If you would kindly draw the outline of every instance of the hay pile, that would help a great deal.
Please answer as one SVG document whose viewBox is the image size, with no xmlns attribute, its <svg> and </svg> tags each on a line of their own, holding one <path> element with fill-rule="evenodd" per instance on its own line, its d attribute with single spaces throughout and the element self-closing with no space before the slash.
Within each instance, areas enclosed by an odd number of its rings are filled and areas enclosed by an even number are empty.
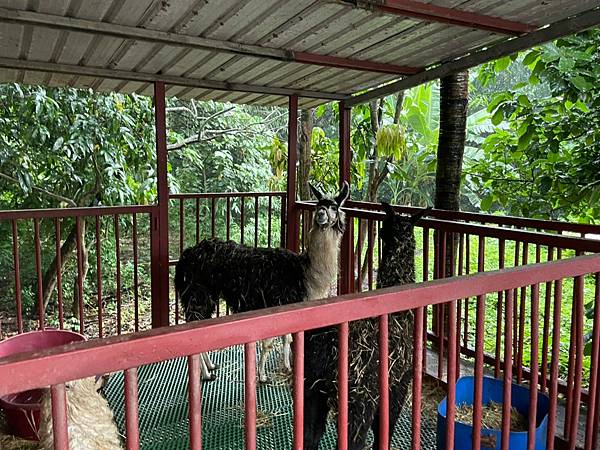
<svg viewBox="0 0 600 450">
<path fill-rule="evenodd" d="M 0 412 L 0 450 L 37 450 L 39 447 L 39 443 L 34 441 L 26 440 L 8 434 L 5 422 L 4 417 Z"/>
<path fill-rule="evenodd" d="M 502 428 L 502 403 L 490 401 L 489 403 L 483 406 L 482 413 L 482 428 L 486 429 L 501 430 Z M 513 407 L 511 410 L 511 416 L 510 427 L 512 432 L 523 432 L 528 430 L 528 422 L 526 417 L 521 414 Z M 456 409 L 456 421 L 464 424 L 471 425 L 473 424 L 473 405 L 461 404 Z"/>
</svg>

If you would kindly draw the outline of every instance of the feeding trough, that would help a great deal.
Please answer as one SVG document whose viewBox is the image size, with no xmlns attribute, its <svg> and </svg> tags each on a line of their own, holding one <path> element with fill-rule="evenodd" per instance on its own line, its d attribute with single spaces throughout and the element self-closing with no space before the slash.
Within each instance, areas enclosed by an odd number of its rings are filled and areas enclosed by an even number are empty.
<svg viewBox="0 0 600 450">
<path fill-rule="evenodd" d="M 36 389 L 0 397 L 0 406 L 4 411 L 8 427 L 11 433 L 18 437 L 26 439 L 37 440 L 40 421 L 40 404 L 43 390 Z M 82 341 L 86 339 L 83 335 L 65 330 L 46 329 L 42 331 L 34 331 L 17 335 L 0 342 L 0 359 L 12 355 L 25 352 L 38 351 L 74 342 Z"/>
<path fill-rule="evenodd" d="M 538 394 L 536 417 L 535 450 L 546 450 L 549 404 L 549 398 L 543 394 Z M 491 403 L 503 403 L 503 381 L 496 378 L 484 377 L 482 402 L 484 406 Z M 525 418 L 529 418 L 529 388 L 512 383 L 511 393 L 512 407 Z M 456 384 L 456 405 L 473 405 L 475 377 L 469 376 L 460 378 Z M 455 421 L 455 437 L 454 450 L 472 450 L 472 425 Z M 447 405 L 447 396 L 439 403 L 437 417 L 437 450 L 445 450 L 447 421 L 446 417 Z M 481 428 L 481 449 L 488 449 L 501 450 L 501 429 Z M 528 431 L 510 431 L 509 449 L 514 450 L 527 448 Z"/>
</svg>

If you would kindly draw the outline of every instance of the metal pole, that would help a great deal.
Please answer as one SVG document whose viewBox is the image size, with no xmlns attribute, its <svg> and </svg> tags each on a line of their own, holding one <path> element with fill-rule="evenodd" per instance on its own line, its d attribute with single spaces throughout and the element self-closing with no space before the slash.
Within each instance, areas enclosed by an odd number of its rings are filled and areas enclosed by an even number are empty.
<svg viewBox="0 0 600 450">
<path fill-rule="evenodd" d="M 351 109 L 347 108 L 344 102 L 339 102 L 339 109 L 339 170 L 340 188 L 344 181 L 350 182 L 350 172 L 351 160 L 350 141 Z M 354 287 L 352 247 L 353 245 L 353 219 L 349 218 L 346 231 L 342 239 L 340 255 L 340 271 L 340 294 L 344 294 L 352 292 Z"/>
<path fill-rule="evenodd" d="M 298 252 L 299 248 L 298 234 L 299 226 L 299 221 L 298 210 L 296 204 L 296 177 L 297 155 L 297 132 L 298 110 L 298 95 L 292 95 L 289 97 L 288 116 L 288 154 L 287 177 L 287 236 L 286 247 L 290 250 Z"/>
</svg>

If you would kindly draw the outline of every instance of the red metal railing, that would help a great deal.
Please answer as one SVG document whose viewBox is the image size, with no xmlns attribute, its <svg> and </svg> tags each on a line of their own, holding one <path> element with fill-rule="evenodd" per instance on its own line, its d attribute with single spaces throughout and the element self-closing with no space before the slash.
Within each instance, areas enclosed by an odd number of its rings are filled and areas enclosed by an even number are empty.
<svg viewBox="0 0 600 450">
<path fill-rule="evenodd" d="M 241 193 L 192 193 L 174 194 L 170 195 L 171 205 L 170 222 L 172 226 L 170 232 L 170 265 L 174 266 L 184 249 L 206 238 L 215 237 L 257 247 L 285 247 L 286 199 L 286 192 L 243 192 Z M 173 307 L 173 320 L 176 325 L 180 322 L 180 314 L 176 291 Z M 223 314 L 218 307 L 217 315 Z"/>
<path fill-rule="evenodd" d="M 485 299 L 488 294 L 505 293 L 509 306 L 515 288 L 527 287 L 534 290 L 545 283 L 581 277 L 600 272 L 600 254 L 580 257 L 498 271 L 445 279 L 293 305 L 152 330 L 136 334 L 108 338 L 104 340 L 72 344 L 34 354 L 22 354 L 0 360 L 0 396 L 42 386 L 53 385 L 53 399 L 54 431 L 57 442 L 67 443 L 66 402 L 62 384 L 66 381 L 114 371 L 125 371 L 124 393 L 126 402 L 127 448 L 139 448 L 137 393 L 137 366 L 185 356 L 190 362 L 189 395 L 196 400 L 190 410 L 190 428 L 200 430 L 198 354 L 234 345 L 246 345 L 245 407 L 246 411 L 246 448 L 256 449 L 255 356 L 255 341 L 274 335 L 294 333 L 298 347 L 302 345 L 302 331 L 339 324 L 342 333 L 352 321 L 375 316 L 384 323 L 387 314 L 410 309 L 416 309 L 415 342 L 422 342 L 424 337 L 423 316 L 423 308 L 434 305 L 447 305 L 451 318 L 455 317 L 457 299 L 479 297 Z M 570 430 L 577 429 L 577 421 L 585 420 L 585 448 L 594 448 L 599 417 L 597 395 L 600 322 L 595 322 L 592 352 L 596 366 L 590 375 L 591 397 L 596 400 L 585 418 L 575 416 Z M 420 448 L 420 410 L 423 355 L 420 345 L 414 347 L 412 435 L 413 448 Z M 302 448 L 303 424 L 301 414 L 301 397 L 295 395 L 294 448 Z M 509 448 L 507 442 L 510 406 L 510 389 L 504 389 L 504 428 L 502 448 Z M 339 348 L 342 365 L 338 380 L 339 386 L 346 387 L 348 382 L 347 366 L 348 348 L 343 344 Z M 300 392 L 303 375 L 303 354 L 297 351 L 293 392 Z M 448 394 L 452 399 L 456 388 L 456 359 L 450 357 L 448 361 L 450 375 L 447 379 Z M 556 394 L 558 360 L 554 357 L 550 385 L 555 395 L 551 395 L 551 409 L 556 413 L 558 398 Z M 452 406 L 448 409 L 447 449 L 454 448 L 454 410 Z M 512 327 L 508 326 L 503 332 L 505 361 L 511 359 Z M 512 381 L 512 365 L 505 365 L 503 375 L 507 387 Z M 484 373 L 481 365 L 475 373 L 476 385 L 480 387 Z M 338 414 L 345 418 L 348 412 L 347 402 L 341 401 Z M 457 340 L 449 339 L 450 356 L 458 351 Z M 572 431 L 565 437 L 571 448 L 575 448 Z M 475 404 L 474 417 L 480 417 L 483 406 Z M 529 447 L 535 444 L 535 436 L 529 428 Z M 341 421 L 340 436 L 347 434 L 346 423 Z M 381 369 L 382 385 L 386 384 L 387 372 Z M 192 448 L 200 448 L 200 440 L 197 434 Z M 531 391 L 532 400 L 537 396 L 537 385 Z M 552 429 L 548 448 L 553 448 Z M 553 353 L 558 351 L 558 344 L 553 342 Z M 348 394 L 342 389 L 341 398 Z M 58 449 L 68 448 L 63 444 Z"/>
<path fill-rule="evenodd" d="M 91 337 L 101 337 L 149 328 L 150 323 L 140 323 L 140 308 L 150 309 L 150 285 L 139 281 L 149 279 L 151 259 L 150 243 L 156 236 L 154 225 L 155 206 L 123 206 L 118 207 L 69 208 L 61 209 L 0 211 L 0 226 L 6 229 L 0 245 L 12 247 L 12 283 L 6 283 L 0 291 L 5 298 L 4 306 L 12 303 L 6 299 L 14 298 L 14 310 L 4 311 L 3 333 L 7 335 L 43 327 L 72 328 Z"/>
<path fill-rule="evenodd" d="M 595 399 L 588 389 L 592 376 L 582 379 L 583 369 L 586 375 L 597 367 L 593 354 L 584 354 L 584 336 L 590 336 L 596 322 L 591 316 L 598 300 L 593 291 L 593 276 L 587 276 L 528 288 L 522 287 L 487 297 L 483 296 L 458 298 L 455 304 L 437 306 L 423 311 L 423 320 L 426 333 L 424 357 L 431 353 L 427 370 L 440 380 L 446 380 L 448 375 L 458 377 L 462 371 L 484 371 L 499 378 L 507 356 L 515 361 L 510 365 L 518 384 L 526 379 L 539 384 L 542 392 L 551 392 L 552 369 L 557 370 L 556 392 L 565 398 L 567 419 L 564 423 L 564 436 L 572 441 L 577 433 L 576 418 L 572 419 L 581 404 L 591 407 Z M 436 219 L 423 219 L 417 232 L 417 265 L 421 280 L 500 269 L 588 253 L 600 253 L 600 241 L 553 233 L 600 234 L 600 227 L 547 221 L 498 217 L 467 213 L 456 213 L 459 218 L 494 224 L 493 226 Z M 375 233 L 384 214 L 376 212 L 377 205 L 368 204 L 368 209 L 346 208 L 352 240 L 352 261 L 348 269 L 354 274 L 354 292 L 372 289 L 381 248 Z M 563 350 L 552 356 L 551 342 L 560 341 L 560 328 L 555 325 L 562 319 L 570 322 L 569 340 L 562 339 Z M 298 204 L 302 210 L 303 232 L 310 222 L 311 203 L 302 202 Z M 509 323 L 511 347 L 509 355 L 503 344 L 503 323 Z M 456 214 L 446 211 L 432 211 L 432 216 L 451 217 Z M 398 207 L 397 212 L 414 213 L 419 209 Z M 528 231 L 509 227 L 544 229 L 552 232 Z M 495 318 L 493 326 L 484 326 L 491 317 Z M 560 310 L 566 305 L 571 306 L 566 314 Z M 449 359 L 458 361 L 454 366 L 448 364 Z M 584 305 L 588 305 L 588 318 L 584 313 Z M 350 205 L 366 205 L 352 201 Z M 566 360 L 558 365 L 560 357 Z M 584 295 L 584 284 L 588 285 Z M 553 368 L 550 362 L 558 364 Z"/>
</svg>

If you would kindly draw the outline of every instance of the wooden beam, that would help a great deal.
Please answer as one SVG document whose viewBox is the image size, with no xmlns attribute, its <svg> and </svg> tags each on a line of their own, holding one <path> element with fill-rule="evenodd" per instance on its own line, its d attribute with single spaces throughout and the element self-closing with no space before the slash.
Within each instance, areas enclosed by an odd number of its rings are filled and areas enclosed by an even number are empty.
<svg viewBox="0 0 600 450">
<path fill-rule="evenodd" d="M 478 13 L 424 3 L 420 1 L 410 0 L 395 0 L 371 1 L 367 0 L 365 3 L 374 10 L 389 14 L 418 18 L 426 21 L 437 22 L 477 29 L 485 30 L 501 34 L 520 35 L 534 30 L 538 27 L 505 19 L 500 17 L 490 16 Z M 347 0 L 351 3 L 355 3 L 353 0 Z M 356 2 L 360 5 L 362 2 Z"/>
<path fill-rule="evenodd" d="M 365 61 L 303 52 L 295 52 L 291 50 L 267 47 L 230 41 L 180 34 L 149 29 L 61 16 L 6 8 L 0 8 L 0 21 L 24 25 L 39 26 L 67 31 L 73 31 L 139 41 L 185 48 L 199 49 L 234 54 L 305 64 L 343 68 L 372 72 L 400 74 L 412 74 L 418 72 L 418 68 L 369 61 Z"/>
<path fill-rule="evenodd" d="M 345 104 L 350 107 L 382 97 L 437 79 L 442 78 L 447 75 L 474 67 L 481 64 L 528 49 L 540 44 L 582 31 L 600 24 L 600 9 L 593 9 L 577 16 L 560 21 L 547 27 L 522 36 L 505 41 L 488 48 L 440 65 L 378 88 L 369 91 L 363 94 L 352 96 L 345 100 Z"/>
<path fill-rule="evenodd" d="M 286 96 L 295 95 L 302 97 L 332 100 L 340 100 L 347 97 L 342 94 L 312 91 L 299 89 L 283 88 L 237 83 L 230 83 L 221 81 L 189 78 L 174 76 L 136 72 L 90 67 L 44 62 L 31 61 L 7 58 L 0 58 L 0 67 L 5 68 L 56 73 L 103 78 L 153 83 L 159 81 L 172 85 L 227 91 L 234 91 Z"/>
</svg>

